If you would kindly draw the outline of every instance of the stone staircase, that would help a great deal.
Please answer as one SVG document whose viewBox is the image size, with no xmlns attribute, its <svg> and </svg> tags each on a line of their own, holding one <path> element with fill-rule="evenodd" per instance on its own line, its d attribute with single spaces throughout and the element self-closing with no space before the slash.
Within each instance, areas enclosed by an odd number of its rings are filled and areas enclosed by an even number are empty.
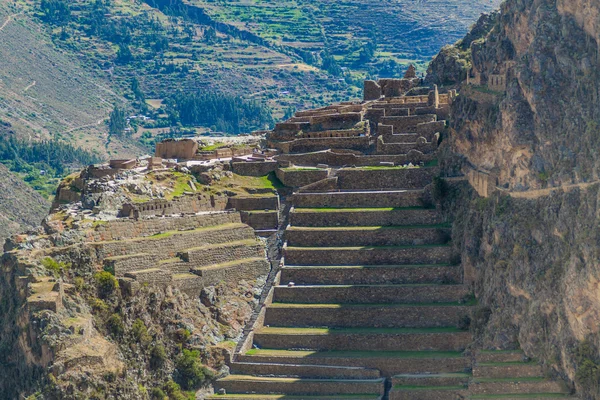
<svg viewBox="0 0 600 400">
<path fill-rule="evenodd" d="M 360 188 L 360 177 L 351 177 L 349 171 L 347 180 L 353 189 L 331 192 L 295 194 L 283 250 L 285 262 L 259 323 L 231 367 L 231 375 L 216 382 L 216 390 L 226 393 L 214 396 L 223 399 L 263 398 L 341 399 L 392 398 L 404 399 L 427 398 L 433 393 L 441 392 L 446 395 L 465 392 L 470 361 L 461 354 L 472 339 L 465 325 L 472 303 L 469 291 L 462 283 L 462 269 L 455 261 L 449 243 L 451 226 L 444 224 L 437 210 L 424 207 L 421 199 L 422 187 L 408 190 L 373 190 L 368 181 Z M 402 175 L 416 174 L 415 183 L 424 171 L 403 170 Z M 397 169 L 389 169 L 390 180 L 399 173 Z"/>
</svg>

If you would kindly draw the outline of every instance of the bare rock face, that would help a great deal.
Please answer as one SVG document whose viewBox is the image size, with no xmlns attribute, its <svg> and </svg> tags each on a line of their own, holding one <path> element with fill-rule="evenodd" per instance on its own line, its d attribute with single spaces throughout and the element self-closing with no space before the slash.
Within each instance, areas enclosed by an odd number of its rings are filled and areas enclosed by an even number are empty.
<svg viewBox="0 0 600 400">
<path fill-rule="evenodd" d="M 512 0 L 504 3 L 499 20 L 483 40 L 471 42 L 472 76 L 481 76 L 481 85 L 475 85 L 458 100 L 455 109 L 453 145 L 474 164 L 483 169 L 495 172 L 499 177 L 500 184 L 516 190 L 523 190 L 597 180 L 600 161 L 597 151 L 600 140 L 600 108 L 597 103 L 600 93 L 600 71 L 596 68 L 598 56 L 598 3 L 587 0 L 559 1 Z M 506 81 L 505 90 L 492 88 L 489 83 L 493 76 L 502 76 Z"/>
<path fill-rule="evenodd" d="M 597 376 L 589 372 L 599 368 L 600 312 L 598 255 L 599 235 L 598 227 L 600 122 L 600 72 L 597 67 L 600 38 L 600 3 L 592 0 L 507 0 L 484 36 L 469 43 L 470 85 L 463 81 L 459 95 L 453 103 L 450 134 L 445 144 L 459 158 L 442 161 L 448 173 L 457 172 L 460 158 L 472 167 L 498 176 L 497 185 L 513 193 L 498 192 L 484 200 L 465 187 L 455 187 L 449 191 L 446 208 L 454 216 L 453 237 L 480 304 L 471 324 L 480 347 L 505 350 L 519 345 L 529 356 L 540 360 L 550 371 L 563 377 L 587 398 L 598 399 Z M 460 66 L 461 43 L 443 50 L 431 64 L 428 78 L 434 82 L 460 82 L 468 71 Z M 555 191 L 544 190 L 553 187 L 563 187 Z"/>
</svg>

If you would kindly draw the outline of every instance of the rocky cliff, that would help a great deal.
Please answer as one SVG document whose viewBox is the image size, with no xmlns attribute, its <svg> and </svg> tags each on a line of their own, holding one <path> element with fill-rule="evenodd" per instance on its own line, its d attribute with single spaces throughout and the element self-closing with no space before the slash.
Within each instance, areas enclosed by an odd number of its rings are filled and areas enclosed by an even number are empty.
<svg viewBox="0 0 600 400">
<path fill-rule="evenodd" d="M 444 49 L 430 66 L 428 79 L 441 85 L 459 85 L 461 94 L 453 104 L 450 132 L 445 143 L 447 156 L 442 162 L 448 175 L 465 173 L 488 178 L 490 197 L 481 197 L 465 183 L 449 183 L 439 191 L 444 194 L 446 210 L 454 220 L 454 239 L 481 306 L 473 321 L 481 347 L 495 349 L 521 346 L 529 356 L 543 361 L 549 373 L 561 375 L 583 396 L 598 398 L 600 356 L 598 326 L 600 304 L 598 296 L 599 194 L 598 180 L 600 128 L 600 74 L 598 70 L 600 2 L 585 0 L 509 0 L 504 2 L 498 15 L 483 18 L 475 29 L 486 26 L 487 33 L 483 35 L 473 33 L 455 47 Z"/>
</svg>

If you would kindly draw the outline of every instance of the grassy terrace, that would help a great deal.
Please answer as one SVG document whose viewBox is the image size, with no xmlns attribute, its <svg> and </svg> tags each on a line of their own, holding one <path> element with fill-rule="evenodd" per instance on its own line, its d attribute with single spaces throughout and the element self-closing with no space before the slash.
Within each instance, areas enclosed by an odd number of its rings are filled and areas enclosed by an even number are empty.
<svg viewBox="0 0 600 400">
<path fill-rule="evenodd" d="M 393 246 L 357 246 L 339 247 L 341 246 L 333 247 L 310 247 L 288 246 L 287 249 L 290 250 L 309 250 L 320 251 L 343 250 L 373 250 L 392 249 L 390 250 L 399 249 L 426 249 L 446 247 L 451 247 L 451 244 L 430 244 L 426 245 L 415 245 Z"/>
<path fill-rule="evenodd" d="M 422 307 L 445 307 L 468 306 L 472 306 L 476 305 L 476 300 L 471 300 L 467 302 L 451 302 L 429 303 L 400 303 L 402 304 L 394 303 L 370 304 L 343 304 L 301 303 L 272 303 L 268 308 L 295 308 L 328 309 L 350 309 L 373 308 L 399 308 Z"/>
<path fill-rule="evenodd" d="M 383 226 L 361 226 L 339 227 L 302 227 L 292 226 L 286 230 L 290 231 L 358 231 L 368 231 L 391 230 L 421 229 L 447 229 L 452 227 L 451 224 L 434 224 L 430 225 L 405 225 Z"/>
<path fill-rule="evenodd" d="M 473 395 L 468 398 L 473 399 L 506 399 L 507 397 L 512 398 L 524 399 L 533 398 L 537 399 L 542 398 L 567 398 L 571 397 L 570 395 L 561 393 L 532 393 L 528 394 L 489 394 Z"/>
<path fill-rule="evenodd" d="M 353 394 L 345 395 L 326 395 L 310 396 L 270 394 L 234 394 L 226 395 L 215 394 L 208 398 L 225 400 L 230 399 L 258 399 L 262 400 L 265 399 L 303 400 L 316 399 L 314 400 L 327 399 L 337 400 L 350 399 L 378 399 L 381 397 L 377 394 L 365 394 L 351 395 Z"/>
<path fill-rule="evenodd" d="M 238 223 L 228 223 L 228 224 L 208 226 L 185 231 L 169 231 L 161 233 L 156 234 L 151 236 L 141 237 L 137 237 L 129 239 L 122 240 L 118 240 L 99 242 L 95 242 L 95 244 L 105 244 L 125 242 L 133 242 L 151 240 L 157 240 L 166 238 L 171 237 L 177 235 L 187 235 L 202 232 L 212 231 L 227 230 L 239 227 L 244 227 L 246 224 Z"/>
<path fill-rule="evenodd" d="M 475 377 L 474 382 L 478 383 L 499 382 L 541 382 L 546 380 L 546 378 L 544 377 L 512 377 L 510 378 L 476 378 Z"/>
<path fill-rule="evenodd" d="M 455 327 L 425 328 L 298 328 L 276 327 L 265 327 L 260 329 L 258 333 L 265 334 L 299 335 L 314 335 L 359 334 L 432 334 L 455 333 L 459 333 L 466 332 Z"/>
<path fill-rule="evenodd" d="M 412 386 L 398 385 L 394 385 L 394 389 L 398 390 L 413 391 L 429 391 L 433 390 L 442 391 L 449 391 L 464 390 L 467 388 L 464 386 Z"/>
<path fill-rule="evenodd" d="M 258 349 L 251 349 L 245 354 L 251 356 L 276 357 L 320 358 L 324 357 L 331 358 L 390 358 L 413 359 L 418 359 L 437 358 L 441 359 L 450 358 L 462 358 L 463 354 L 460 352 L 412 351 L 321 351 L 299 350 Z"/>
<path fill-rule="evenodd" d="M 294 212 L 301 213 L 313 213 L 346 212 L 388 212 L 395 211 L 418 210 L 426 210 L 430 208 L 415 206 L 410 207 L 395 207 L 373 208 L 340 208 L 330 207 L 308 208 L 294 208 Z"/>
</svg>

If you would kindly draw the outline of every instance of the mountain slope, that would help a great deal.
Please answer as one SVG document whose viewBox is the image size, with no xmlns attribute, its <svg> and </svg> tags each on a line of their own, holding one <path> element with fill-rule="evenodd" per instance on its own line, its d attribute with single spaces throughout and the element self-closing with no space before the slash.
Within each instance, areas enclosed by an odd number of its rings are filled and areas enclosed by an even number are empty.
<svg viewBox="0 0 600 400">
<path fill-rule="evenodd" d="M 44 217 L 47 215 L 50 205 L 46 200 L 21 180 L 17 175 L 13 174 L 4 166 L 0 163 L 0 242 L 3 242 L 9 235 L 39 226 Z"/>
<path fill-rule="evenodd" d="M 57 49 L 44 28 L 29 14 L 1 2 L 0 7 L 0 106 L 0 117 L 11 124 L 18 136 L 33 140 L 46 139 L 52 137 L 64 139 L 72 143 L 106 156 L 107 151 L 134 154 L 140 151 L 129 144 L 113 140 L 107 145 L 107 130 L 104 121 L 108 116 L 114 102 L 123 100 L 111 88 L 109 82 L 78 60 L 73 53 Z"/>
</svg>

